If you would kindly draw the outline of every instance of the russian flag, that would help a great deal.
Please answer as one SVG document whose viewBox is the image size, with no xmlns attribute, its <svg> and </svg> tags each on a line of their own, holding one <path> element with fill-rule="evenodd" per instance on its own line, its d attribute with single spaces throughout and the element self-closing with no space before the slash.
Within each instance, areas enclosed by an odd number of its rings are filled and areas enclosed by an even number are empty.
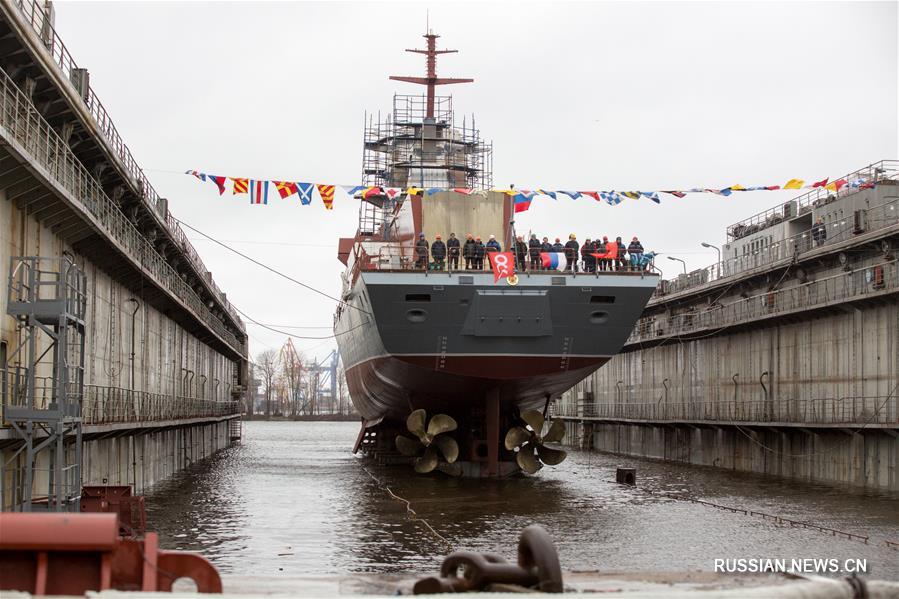
<svg viewBox="0 0 899 599">
<path fill-rule="evenodd" d="M 559 270 L 564 270 L 565 266 L 565 252 L 541 252 L 540 254 L 542 265 L 545 270 L 550 270 L 554 269 Z"/>
<path fill-rule="evenodd" d="M 534 195 L 533 193 L 528 194 L 524 193 L 518 193 L 514 195 L 514 212 L 517 213 L 525 211 L 529 209 L 532 199 Z"/>
</svg>

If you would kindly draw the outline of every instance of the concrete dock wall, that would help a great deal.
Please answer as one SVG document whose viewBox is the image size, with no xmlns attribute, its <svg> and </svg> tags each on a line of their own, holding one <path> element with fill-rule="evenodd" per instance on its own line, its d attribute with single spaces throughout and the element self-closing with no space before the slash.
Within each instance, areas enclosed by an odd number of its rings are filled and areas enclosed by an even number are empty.
<svg viewBox="0 0 899 599">
<path fill-rule="evenodd" d="M 230 401 L 230 391 L 237 364 L 188 333 L 184 328 L 142 299 L 141 291 L 126 288 L 98 265 L 77 254 L 48 228 L 7 200 L 4 189 L 0 189 L 0 284 L 0 342 L 5 343 L 8 356 L 19 344 L 22 333 L 17 327 L 16 320 L 6 314 L 8 272 L 11 256 L 61 257 L 65 251 L 75 256 L 75 261 L 86 273 L 88 294 L 86 321 L 85 385 L 132 389 L 130 380 L 132 336 L 131 321 L 135 307 L 139 305 L 134 320 L 134 390 L 166 395 Z"/>
<path fill-rule="evenodd" d="M 826 398 L 881 397 L 888 403 L 883 408 L 897 414 L 899 399 L 896 392 L 887 400 L 899 380 L 899 307 L 884 304 L 871 306 L 845 306 L 844 310 L 820 314 L 817 318 L 699 339 L 674 339 L 662 345 L 619 354 L 593 375 L 577 384 L 572 392 L 575 396 L 589 393 L 596 404 L 656 404 L 662 409 L 665 405 L 701 402 L 730 402 L 743 403 L 767 401 L 779 403 L 789 400 L 813 400 Z"/>
<path fill-rule="evenodd" d="M 810 482 L 847 484 L 892 491 L 899 490 L 899 439 L 883 430 L 868 430 L 855 434 L 849 430 L 766 429 L 762 430 L 746 427 L 665 426 L 627 423 L 593 423 L 586 434 L 591 434 L 592 448 L 600 451 L 791 478 Z M 583 425 L 570 425 L 571 440 L 583 442 Z"/>
<path fill-rule="evenodd" d="M 899 307 L 893 304 L 847 305 L 840 310 L 819 313 L 817 318 L 733 332 L 728 335 L 676 341 L 623 353 L 571 390 L 568 402 L 581 398 L 581 414 L 611 416 L 591 422 L 587 431 L 580 425 L 570 427 L 571 441 L 602 451 L 820 482 L 841 483 L 880 489 L 899 490 L 899 392 Z M 855 423 L 840 429 L 839 422 L 851 419 Z"/>
<path fill-rule="evenodd" d="M 216 422 L 148 432 L 149 433 L 84 441 L 83 472 L 83 485 L 134 485 L 135 493 L 140 494 L 154 484 L 230 445 L 228 421 Z"/>
<path fill-rule="evenodd" d="M 895 252 L 899 244 L 899 182 L 883 176 L 886 167 L 879 163 L 858 174 L 878 181 L 875 189 L 845 190 L 836 195 L 802 195 L 797 204 L 772 209 L 738 226 L 755 232 L 731 239 L 720 263 L 661 282 L 620 353 L 569 391 L 554 405 L 554 415 L 567 419 L 571 443 L 598 450 L 819 482 L 842 483 L 877 489 L 899 490 L 899 263 Z M 818 215 L 827 226 L 827 237 L 815 240 L 809 227 Z"/>
<path fill-rule="evenodd" d="M 12 256 L 38 256 L 57 259 L 67 252 L 87 277 L 87 309 L 85 320 L 84 402 L 85 438 L 83 445 L 82 485 L 133 484 L 137 493 L 229 445 L 228 420 L 193 418 L 190 424 L 179 425 L 176 418 L 211 413 L 209 404 L 231 405 L 239 363 L 210 347 L 143 298 L 140 289 L 128 288 L 102 266 L 85 258 L 34 216 L 7 199 L 6 190 L 0 187 L 0 362 L 0 368 L 25 364 L 26 356 L 13 357 L 13 353 L 24 340 L 25 331 L 7 312 L 7 284 Z M 4 463 L 0 494 L 0 509 L 11 509 L 24 466 L 23 454 L 13 457 L 20 445 L 9 428 L 0 423 L 0 458 Z M 48 452 L 41 452 L 36 459 L 33 489 L 47 489 L 50 468 Z M 140 430 L 127 427 L 128 420 L 140 421 L 147 413 L 169 420 L 157 428 L 143 421 Z M 38 377 L 52 377 L 52 364 L 49 360 L 37 365 Z M 49 385 L 36 399 L 44 405 L 52 400 Z M 40 336 L 39 352 L 49 348 L 50 337 Z M 135 407 L 135 403 L 144 401 L 143 416 Z M 137 401 L 129 391 L 145 392 Z M 133 328 L 131 314 L 138 305 Z M 69 455 L 75 450 L 69 438 Z M 134 378 L 132 382 L 132 334 Z"/>
</svg>

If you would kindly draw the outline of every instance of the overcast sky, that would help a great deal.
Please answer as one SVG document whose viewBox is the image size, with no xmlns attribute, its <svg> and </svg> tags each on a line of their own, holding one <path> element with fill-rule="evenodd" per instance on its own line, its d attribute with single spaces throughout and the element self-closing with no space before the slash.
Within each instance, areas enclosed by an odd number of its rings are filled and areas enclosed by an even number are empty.
<svg viewBox="0 0 899 599">
<path fill-rule="evenodd" d="M 648 190 L 782 184 L 790 178 L 835 178 L 876 160 L 897 158 L 897 2 L 510 3 L 416 3 L 293 3 L 56 3 L 56 28 L 79 65 L 89 69 L 93 86 L 135 156 L 176 217 L 258 259 L 332 295 L 339 295 L 341 265 L 336 258 L 337 237 L 354 234 L 358 207 L 338 194 L 333 212 L 272 196 L 269 206 L 250 206 L 245 196 L 219 196 L 213 185 L 179 174 L 188 168 L 226 176 L 352 184 L 360 182 L 363 112 L 390 110 L 393 93 L 420 93 L 418 86 L 388 81 L 388 75 L 422 75 L 425 59 L 402 50 L 423 45 L 427 11 L 440 46 L 461 51 L 438 59 L 438 75 L 475 78 L 474 84 L 450 86 L 458 116 L 474 113 L 483 136 L 494 141 L 494 183 L 522 188 Z M 701 249 L 699 242 L 723 243 L 726 226 L 792 197 L 790 192 L 756 192 L 731 196 L 691 195 L 682 201 L 665 195 L 662 205 L 632 200 L 613 208 L 588 199 L 535 202 L 517 221 L 517 229 L 554 236 L 639 235 L 646 248 L 684 258 L 692 270 L 715 262 L 715 251 Z M 199 253 L 230 300 L 255 319 L 273 325 L 322 328 L 290 329 L 300 335 L 328 336 L 334 303 L 277 277 L 192 234 Z M 251 352 L 282 346 L 285 336 L 248 324 Z M 335 345 L 333 340 L 294 340 L 310 356 L 325 356 Z M 678 268 L 661 264 L 669 276 Z"/>
</svg>

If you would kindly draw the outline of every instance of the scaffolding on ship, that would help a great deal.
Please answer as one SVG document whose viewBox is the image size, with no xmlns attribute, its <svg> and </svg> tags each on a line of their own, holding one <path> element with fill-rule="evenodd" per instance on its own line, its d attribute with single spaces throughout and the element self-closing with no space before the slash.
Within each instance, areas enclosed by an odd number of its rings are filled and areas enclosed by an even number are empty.
<svg viewBox="0 0 899 599">
<path fill-rule="evenodd" d="M 394 95 L 392 112 L 384 116 L 365 113 L 362 182 L 365 187 L 397 188 L 403 190 L 410 187 L 451 189 L 460 188 L 479 190 L 492 188 L 492 144 L 481 137 L 473 115 L 463 117 L 461 125 L 456 122 L 451 96 L 435 96 L 435 86 L 471 82 L 472 79 L 441 78 L 436 76 L 436 55 L 456 52 L 456 50 L 436 50 L 436 33 L 424 34 L 428 49 L 406 51 L 425 55 L 427 60 L 427 77 L 391 77 L 391 79 L 428 86 L 426 95 Z M 402 201 L 403 193 L 393 197 L 382 196 L 372 201 L 360 202 L 360 235 L 389 241 L 390 233 L 384 229 L 384 223 L 389 222 L 398 201 Z"/>
</svg>

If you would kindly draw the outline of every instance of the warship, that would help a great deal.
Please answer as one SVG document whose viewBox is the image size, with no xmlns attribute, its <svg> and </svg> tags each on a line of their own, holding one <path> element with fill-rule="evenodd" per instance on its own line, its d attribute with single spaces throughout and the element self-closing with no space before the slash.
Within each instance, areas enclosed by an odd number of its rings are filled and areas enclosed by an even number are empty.
<svg viewBox="0 0 899 599">
<path fill-rule="evenodd" d="M 358 192 L 359 220 L 356 235 L 340 239 L 338 257 L 345 266 L 341 301 L 334 316 L 334 329 L 352 400 L 363 421 L 354 449 L 381 456 L 389 454 L 410 461 L 419 473 L 439 470 L 455 476 L 496 477 L 522 471 L 533 473 L 544 465 L 561 463 L 566 453 L 549 445 L 561 440 L 565 429 L 560 421 L 548 426 L 545 419 L 550 402 L 607 362 L 623 345 L 659 281 L 658 274 L 641 269 L 580 273 L 555 270 L 526 270 L 496 282 L 492 270 L 467 270 L 463 261 L 436 269 L 421 266 L 414 246 L 421 233 L 430 241 L 438 234 L 495 236 L 508 249 L 515 238 L 513 198 L 503 190 L 492 190 L 492 144 L 482 139 L 472 116 L 456 121 L 450 96 L 435 96 L 436 86 L 474 81 L 436 76 L 436 56 L 456 50 L 437 50 L 437 35 L 429 31 L 426 50 L 406 50 L 427 56 L 426 77 L 390 77 L 394 80 L 427 86 L 425 95 L 395 95 L 391 114 L 365 117 L 362 187 Z"/>
</svg>

